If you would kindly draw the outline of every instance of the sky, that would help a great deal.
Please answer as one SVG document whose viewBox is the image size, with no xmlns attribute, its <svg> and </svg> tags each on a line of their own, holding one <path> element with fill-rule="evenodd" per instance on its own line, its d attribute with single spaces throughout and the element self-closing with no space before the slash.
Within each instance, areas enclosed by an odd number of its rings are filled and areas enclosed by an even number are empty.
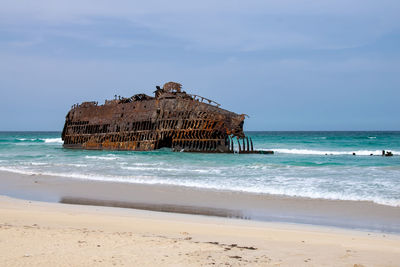
<svg viewBox="0 0 400 267">
<path fill-rule="evenodd" d="M 182 83 L 185 91 L 215 100 L 228 110 L 249 115 L 245 122 L 245 130 L 400 130 L 400 0 L 313 1 L 309 0 L 249 1 L 224 0 L 216 1 L 117 1 L 91 0 L 83 1 L 23 0 L 19 1 L 0 0 L 0 131 L 15 130 L 62 130 L 66 114 L 73 104 L 85 101 L 104 101 L 118 95 L 129 97 L 138 93 L 152 94 L 156 86 L 171 81 Z"/>
</svg>

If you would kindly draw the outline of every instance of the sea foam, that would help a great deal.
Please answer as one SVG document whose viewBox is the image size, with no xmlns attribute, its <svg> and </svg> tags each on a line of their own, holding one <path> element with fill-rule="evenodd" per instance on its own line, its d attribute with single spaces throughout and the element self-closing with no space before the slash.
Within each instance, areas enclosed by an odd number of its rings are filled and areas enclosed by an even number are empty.
<svg viewBox="0 0 400 267">
<path fill-rule="evenodd" d="M 272 149 L 260 149 L 263 150 L 271 150 L 278 153 L 292 154 L 309 155 L 353 155 L 354 152 L 357 155 L 365 156 L 376 155 L 382 155 L 382 150 L 366 150 L 344 151 L 330 151 L 303 149 L 292 149 L 274 148 Z M 392 152 L 394 156 L 395 155 L 400 155 L 400 151 L 396 151 L 386 150 Z"/>
<path fill-rule="evenodd" d="M 62 139 L 60 138 L 46 138 L 42 139 L 45 143 L 63 143 Z"/>
<path fill-rule="evenodd" d="M 62 139 L 60 138 L 16 138 L 15 141 L 20 142 L 37 142 L 42 143 L 40 142 L 49 143 L 63 143 Z"/>
<path fill-rule="evenodd" d="M 118 159 L 118 157 L 112 156 L 85 156 L 86 159 L 90 159 L 105 160 L 114 160 Z"/>
</svg>

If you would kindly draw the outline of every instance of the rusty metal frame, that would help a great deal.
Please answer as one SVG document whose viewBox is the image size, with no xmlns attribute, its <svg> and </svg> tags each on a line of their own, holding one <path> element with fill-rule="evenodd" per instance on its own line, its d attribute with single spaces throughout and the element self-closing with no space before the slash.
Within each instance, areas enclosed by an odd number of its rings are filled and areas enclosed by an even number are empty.
<svg viewBox="0 0 400 267">
<path fill-rule="evenodd" d="M 167 147 L 175 151 L 219 153 L 235 153 L 234 139 L 238 139 L 238 153 L 255 153 L 252 140 L 245 136 L 243 129 L 245 114 L 237 114 L 221 108 L 217 102 L 197 95 L 192 95 L 182 91 L 180 83 L 168 82 L 161 88 L 157 86 L 154 97 L 143 94 L 138 94 L 128 98 L 117 97 L 113 100 L 106 100 L 104 104 L 99 106 L 97 102 L 85 102 L 73 105 L 67 115 L 62 135 L 63 144 L 64 148 L 147 151 Z"/>
</svg>

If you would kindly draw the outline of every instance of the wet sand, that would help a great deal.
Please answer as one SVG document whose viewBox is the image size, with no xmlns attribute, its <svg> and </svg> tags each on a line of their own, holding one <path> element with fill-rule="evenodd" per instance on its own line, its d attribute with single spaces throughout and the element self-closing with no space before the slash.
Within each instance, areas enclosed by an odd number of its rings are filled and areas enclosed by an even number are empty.
<svg viewBox="0 0 400 267">
<path fill-rule="evenodd" d="M 0 171 L 0 194 L 18 198 L 42 201 L 101 206 L 120 207 L 147 210 L 206 215 L 273 222 L 285 222 L 329 226 L 389 233 L 400 233 L 400 207 L 381 205 L 366 201 L 349 201 L 301 198 L 228 191 L 221 191 L 177 186 L 137 184 L 74 179 L 70 178 L 39 175 L 26 175 Z"/>
</svg>

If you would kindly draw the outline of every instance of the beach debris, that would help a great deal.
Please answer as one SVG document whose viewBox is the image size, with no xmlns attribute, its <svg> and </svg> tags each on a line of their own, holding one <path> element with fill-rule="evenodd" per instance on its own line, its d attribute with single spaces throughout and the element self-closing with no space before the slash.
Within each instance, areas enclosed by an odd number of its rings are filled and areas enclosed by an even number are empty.
<svg viewBox="0 0 400 267">
<path fill-rule="evenodd" d="M 243 246 L 245 247 L 241 247 L 239 248 L 250 250 L 257 250 L 257 248 L 250 246 L 249 247 Z"/>
<path fill-rule="evenodd" d="M 229 258 L 240 259 L 243 257 L 235 255 L 233 256 L 229 256 Z"/>
<path fill-rule="evenodd" d="M 236 153 L 243 154 L 257 153 L 264 154 L 273 154 L 273 151 L 256 151 L 251 138 L 244 135 L 243 127 L 246 114 L 239 114 L 220 108 L 220 104 L 210 99 L 197 95 L 189 94 L 182 90 L 182 84 L 174 82 L 166 82 L 163 87 L 157 86 L 153 97 L 145 94 L 137 94 L 127 98 L 115 95 L 114 100 L 106 100 L 103 106 L 94 101 L 73 105 L 67 115 L 62 133 L 63 147 L 96 150 L 126 150 L 147 151 L 166 147 L 178 152 Z"/>
<path fill-rule="evenodd" d="M 252 246 L 239 246 L 239 245 L 234 243 L 232 244 L 225 244 L 217 242 L 214 242 L 210 241 L 205 243 L 216 245 L 218 245 L 225 248 L 223 249 L 226 251 L 233 249 L 231 248 L 237 248 L 241 250 L 245 249 L 250 250 L 257 250 L 257 248 Z"/>
</svg>

